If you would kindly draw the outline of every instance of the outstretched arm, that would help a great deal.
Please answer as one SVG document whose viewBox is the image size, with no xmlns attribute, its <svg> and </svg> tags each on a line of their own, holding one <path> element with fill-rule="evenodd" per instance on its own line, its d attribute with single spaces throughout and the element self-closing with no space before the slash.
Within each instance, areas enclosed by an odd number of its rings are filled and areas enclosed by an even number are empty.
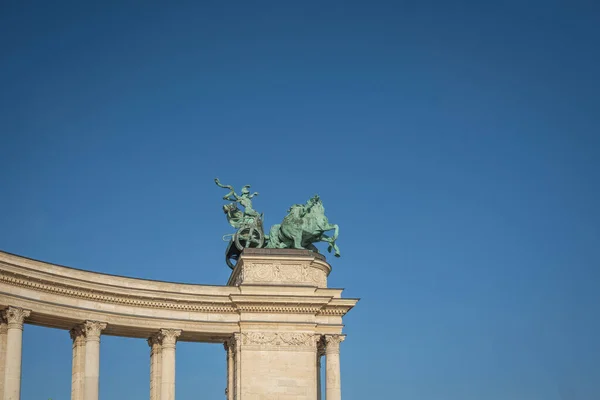
<svg viewBox="0 0 600 400">
<path fill-rule="evenodd" d="M 230 191 L 228 194 L 223 197 L 223 200 L 232 201 L 237 201 L 240 199 L 239 198 L 235 192 L 233 187 L 230 185 L 225 185 L 221 184 L 218 178 L 213 179 L 215 182 L 219 187 L 229 189 Z"/>
</svg>

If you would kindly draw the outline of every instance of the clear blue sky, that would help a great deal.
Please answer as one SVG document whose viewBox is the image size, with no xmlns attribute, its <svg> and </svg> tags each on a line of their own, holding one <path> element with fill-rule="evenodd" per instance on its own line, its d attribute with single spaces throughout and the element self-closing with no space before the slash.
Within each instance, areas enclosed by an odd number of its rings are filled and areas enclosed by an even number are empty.
<svg viewBox="0 0 600 400">
<path fill-rule="evenodd" d="M 237 187 L 247 183 L 260 193 L 254 208 L 266 214 L 266 225 L 280 222 L 288 206 L 319 192 L 330 220 L 341 225 L 339 244 L 344 257 L 332 261 L 331 287 L 346 287 L 345 296 L 363 298 L 346 318 L 348 340 L 341 345 L 344 400 L 389 399 L 442 400 L 584 400 L 600 398 L 600 94 L 600 6 L 595 1 L 329 1 L 80 2 L 5 1 L 0 4 L 0 216 L 0 248 L 16 254 L 94 271 L 147 278 L 224 285 L 230 272 L 224 263 L 222 235 L 231 231 L 221 210 L 223 192 L 211 181 L 216 176 Z M 71 345 L 68 332 L 25 326 L 22 400 L 70 398 Z M 104 400 L 148 398 L 149 348 L 143 340 L 103 337 L 101 353 L 101 395 Z M 225 353 L 218 345 L 181 343 L 177 353 L 177 399 L 224 399 Z"/>
</svg>

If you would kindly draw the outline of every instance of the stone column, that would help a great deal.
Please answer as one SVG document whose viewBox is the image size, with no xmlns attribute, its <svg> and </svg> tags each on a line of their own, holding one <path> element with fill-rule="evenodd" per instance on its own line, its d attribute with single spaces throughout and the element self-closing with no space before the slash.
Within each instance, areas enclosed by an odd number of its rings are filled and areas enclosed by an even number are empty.
<svg viewBox="0 0 600 400">
<path fill-rule="evenodd" d="M 22 341 L 23 325 L 25 318 L 30 316 L 31 311 L 15 307 L 10 307 L 3 311 L 3 316 L 7 323 L 6 347 L 4 379 L 4 400 L 20 400 L 21 373 L 22 349 Z"/>
<path fill-rule="evenodd" d="M 151 348 L 150 355 L 150 400 L 160 400 L 161 392 L 161 377 L 162 355 L 162 336 L 158 331 L 148 339 L 148 344 Z"/>
<path fill-rule="evenodd" d="M 234 396 L 234 357 L 233 359 L 234 351 L 234 341 L 230 339 L 224 342 L 224 346 L 227 353 L 227 381 L 226 396 L 227 400 L 233 400 Z"/>
<path fill-rule="evenodd" d="M 161 329 L 160 332 L 162 336 L 162 350 L 161 393 L 160 400 L 175 400 L 175 352 L 177 337 L 181 335 L 181 330 L 169 329 Z"/>
<path fill-rule="evenodd" d="M 71 400 L 84 400 L 85 370 L 85 333 L 83 325 L 79 325 L 70 330 L 70 336 L 73 342 L 72 351 L 73 356 L 72 363 L 72 377 L 71 396 Z"/>
<path fill-rule="evenodd" d="M 233 336 L 233 341 L 234 363 L 234 368 L 233 372 L 234 378 L 233 386 L 234 392 L 233 400 L 241 400 L 241 358 L 242 354 L 241 349 L 241 333 L 235 333 Z"/>
<path fill-rule="evenodd" d="M 83 324 L 85 332 L 85 351 L 84 400 L 98 400 L 99 394 L 99 377 L 100 355 L 100 339 L 101 331 L 105 329 L 107 325 L 106 323 L 95 321 L 87 321 Z"/>
<path fill-rule="evenodd" d="M 7 341 L 7 335 L 8 327 L 6 322 L 0 312 L 0 400 L 4 400 L 4 378 L 6 357 Z"/>
<path fill-rule="evenodd" d="M 341 400 L 341 387 L 340 364 L 340 356 L 339 347 L 341 342 L 345 339 L 345 335 L 325 335 L 326 369 L 326 400 Z"/>
<path fill-rule="evenodd" d="M 322 338 L 318 335 L 317 342 L 316 364 L 317 368 L 317 400 L 321 400 L 322 398 L 321 365 L 321 360 L 325 353 L 325 346 Z"/>
</svg>

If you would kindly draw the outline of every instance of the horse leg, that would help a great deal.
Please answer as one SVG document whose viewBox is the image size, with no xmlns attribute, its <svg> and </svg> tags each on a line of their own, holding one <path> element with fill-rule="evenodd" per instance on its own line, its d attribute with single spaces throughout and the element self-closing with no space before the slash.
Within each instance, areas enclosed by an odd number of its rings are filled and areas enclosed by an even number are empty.
<svg viewBox="0 0 600 400">
<path fill-rule="evenodd" d="M 302 238 L 301 234 L 297 235 L 294 235 L 293 240 L 295 250 L 296 249 L 304 249 L 304 247 L 302 245 Z"/>
<path fill-rule="evenodd" d="M 270 234 L 265 237 L 268 238 L 267 244 L 264 248 L 279 248 L 281 243 L 280 239 L 279 238 L 279 226 L 280 225 L 276 224 L 271 227 L 269 233 Z"/>
<path fill-rule="evenodd" d="M 336 243 L 336 239 L 334 237 L 330 237 L 325 234 L 322 234 L 320 240 L 321 241 L 329 243 L 328 250 L 331 254 L 332 248 L 334 251 L 334 256 L 339 257 L 341 256 L 339 248 Z"/>
</svg>

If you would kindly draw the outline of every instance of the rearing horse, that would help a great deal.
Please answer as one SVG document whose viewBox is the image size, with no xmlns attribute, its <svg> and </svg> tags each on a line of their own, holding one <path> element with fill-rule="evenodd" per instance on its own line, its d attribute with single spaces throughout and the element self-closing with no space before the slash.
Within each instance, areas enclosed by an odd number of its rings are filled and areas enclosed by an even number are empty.
<svg viewBox="0 0 600 400">
<path fill-rule="evenodd" d="M 272 226 L 268 238 L 267 248 L 284 248 L 307 249 L 318 252 L 313 243 L 320 242 L 325 242 L 329 243 L 328 250 L 330 253 L 333 248 L 335 257 L 340 257 L 340 252 L 336 242 L 339 232 L 339 226 L 328 222 L 323 205 L 318 195 L 308 200 L 306 205 L 297 204 L 292 206 L 288 211 L 288 215 L 284 218 L 283 222 Z M 330 237 L 324 233 L 334 229 L 334 236 Z"/>
</svg>

